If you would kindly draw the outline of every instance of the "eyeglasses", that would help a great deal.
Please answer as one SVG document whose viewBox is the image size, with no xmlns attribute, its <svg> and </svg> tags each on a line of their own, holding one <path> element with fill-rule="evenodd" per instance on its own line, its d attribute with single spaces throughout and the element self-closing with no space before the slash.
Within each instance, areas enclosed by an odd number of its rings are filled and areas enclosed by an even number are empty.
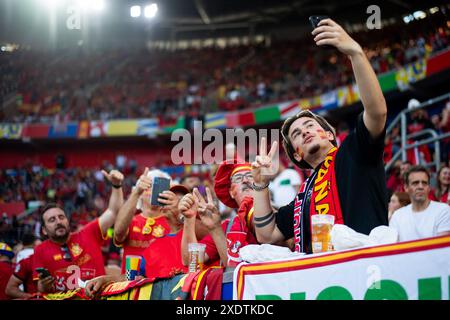
<svg viewBox="0 0 450 320">
<path fill-rule="evenodd" d="M 68 247 L 66 243 L 65 245 L 61 246 L 61 249 L 63 253 L 63 259 L 67 261 L 71 261 L 72 260 L 72 256 L 71 255 Z"/>
<path fill-rule="evenodd" d="M 248 172 L 244 174 L 236 174 L 231 177 L 231 182 L 234 183 L 240 183 L 244 181 L 244 177 L 245 178 L 248 180 L 252 180 L 253 178 L 252 173 L 250 172 Z"/>
</svg>

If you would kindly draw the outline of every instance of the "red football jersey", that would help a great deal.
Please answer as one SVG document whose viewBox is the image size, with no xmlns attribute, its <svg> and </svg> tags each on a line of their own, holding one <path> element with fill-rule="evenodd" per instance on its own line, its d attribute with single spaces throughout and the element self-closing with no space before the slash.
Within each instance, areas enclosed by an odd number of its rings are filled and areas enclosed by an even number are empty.
<svg viewBox="0 0 450 320">
<path fill-rule="evenodd" d="M 207 234 L 203 239 L 198 242 L 206 245 L 205 252 L 209 259 L 207 263 L 208 266 L 219 265 L 220 265 L 220 257 L 218 252 L 214 241 L 210 234 Z M 224 233 L 226 233 L 226 230 L 228 225 L 229 219 L 227 219 L 222 222 L 221 226 L 222 228 Z"/>
<path fill-rule="evenodd" d="M 123 246 L 122 273 L 125 273 L 126 263 L 126 255 L 134 255 L 143 256 L 143 251 L 155 240 L 163 237 L 170 232 L 170 227 L 165 216 L 162 215 L 154 218 L 148 218 L 140 214 L 135 215 L 130 224 L 127 237 L 123 243 L 119 243 L 115 242 L 116 246 Z"/>
<path fill-rule="evenodd" d="M 84 281 L 106 274 L 101 249 L 102 244 L 107 235 L 102 235 L 98 219 L 96 219 L 82 228 L 79 232 L 71 233 L 67 242 L 67 246 L 70 252 L 70 260 L 64 259 L 65 253 L 62 246 L 49 240 L 43 242 L 35 248 L 33 263 L 33 280 L 38 281 L 38 274 L 35 269 L 41 267 L 48 269 L 51 274 L 55 279 L 55 288 L 58 292 L 78 288 L 78 278 Z"/>
<path fill-rule="evenodd" d="M 10 278 L 13 273 L 13 268 L 12 264 L 8 262 L 0 261 L 0 300 L 4 300 L 11 299 L 6 295 L 5 290 L 8 282 Z"/>
<path fill-rule="evenodd" d="M 25 292 L 29 293 L 33 293 L 37 292 L 36 284 L 33 280 L 33 262 L 32 260 L 34 255 L 33 254 L 22 260 L 16 265 L 14 272 L 14 275 L 18 278 L 23 281 L 24 291 Z"/>
<path fill-rule="evenodd" d="M 146 277 L 151 279 L 160 278 L 166 278 L 171 277 L 179 273 L 185 273 L 188 271 L 188 267 L 183 265 L 181 249 L 181 246 L 183 230 L 181 230 L 175 234 L 168 234 L 161 238 L 154 240 L 142 254 L 145 261 L 145 273 Z"/>
<path fill-rule="evenodd" d="M 252 222 L 253 218 L 253 198 L 247 196 L 241 204 L 237 214 L 234 219 L 228 234 L 226 234 L 227 244 L 228 266 L 235 266 L 240 262 L 239 249 L 249 244 L 258 244 L 255 236 L 250 228 L 253 228 Z M 206 244 L 205 252 L 209 258 L 208 264 L 217 265 L 220 263 L 220 257 L 213 239 L 209 234 L 199 242 Z M 222 228 L 225 234 L 227 228 L 229 218 L 222 223 Z"/>
</svg>

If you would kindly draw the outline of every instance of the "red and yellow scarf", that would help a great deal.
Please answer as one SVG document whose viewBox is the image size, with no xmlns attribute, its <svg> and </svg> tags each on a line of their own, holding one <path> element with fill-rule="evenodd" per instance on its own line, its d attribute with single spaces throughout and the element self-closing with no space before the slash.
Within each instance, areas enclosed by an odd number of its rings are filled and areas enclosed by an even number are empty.
<svg viewBox="0 0 450 320">
<path fill-rule="evenodd" d="M 309 211 L 310 216 L 314 214 L 327 214 L 335 216 L 335 224 L 344 224 L 337 186 L 335 172 L 335 159 L 338 149 L 334 147 L 328 152 L 324 161 L 302 185 L 294 203 L 294 235 L 295 251 L 300 252 L 306 252 L 304 237 L 303 223 L 304 219 L 303 214 L 305 210 Z"/>
</svg>

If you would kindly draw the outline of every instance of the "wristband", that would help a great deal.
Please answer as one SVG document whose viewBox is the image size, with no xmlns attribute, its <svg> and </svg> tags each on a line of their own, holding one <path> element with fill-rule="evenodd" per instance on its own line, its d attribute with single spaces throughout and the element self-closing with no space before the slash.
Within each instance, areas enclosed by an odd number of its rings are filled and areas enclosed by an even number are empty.
<svg viewBox="0 0 450 320">
<path fill-rule="evenodd" d="M 269 182 L 262 186 L 260 186 L 256 185 L 253 181 L 252 186 L 253 190 L 257 191 L 261 191 L 265 189 L 269 186 L 270 182 Z"/>
<path fill-rule="evenodd" d="M 113 188 L 118 189 L 122 187 L 122 184 L 118 185 L 111 184 Z"/>
</svg>

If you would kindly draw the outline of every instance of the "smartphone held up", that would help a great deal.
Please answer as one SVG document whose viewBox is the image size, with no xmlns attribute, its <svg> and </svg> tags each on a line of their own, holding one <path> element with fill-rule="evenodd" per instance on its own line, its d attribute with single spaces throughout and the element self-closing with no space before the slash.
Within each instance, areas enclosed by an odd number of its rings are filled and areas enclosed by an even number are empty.
<svg viewBox="0 0 450 320">
<path fill-rule="evenodd" d="M 158 201 L 159 194 L 170 189 L 170 180 L 166 178 L 160 177 L 155 177 L 152 184 L 152 188 L 151 201 L 150 200 L 151 205 L 158 206 L 164 206 L 164 204 Z"/>
<path fill-rule="evenodd" d="M 317 28 L 319 25 L 320 21 L 330 18 L 328 16 L 322 15 L 314 15 L 309 17 L 309 20 L 312 26 L 313 30 Z M 320 47 L 324 49 L 334 49 L 334 47 L 330 45 L 321 45 Z"/>
<path fill-rule="evenodd" d="M 329 18 L 328 16 L 320 15 L 309 16 L 309 20 L 313 28 L 313 29 L 317 28 L 320 21 Z"/>
</svg>

